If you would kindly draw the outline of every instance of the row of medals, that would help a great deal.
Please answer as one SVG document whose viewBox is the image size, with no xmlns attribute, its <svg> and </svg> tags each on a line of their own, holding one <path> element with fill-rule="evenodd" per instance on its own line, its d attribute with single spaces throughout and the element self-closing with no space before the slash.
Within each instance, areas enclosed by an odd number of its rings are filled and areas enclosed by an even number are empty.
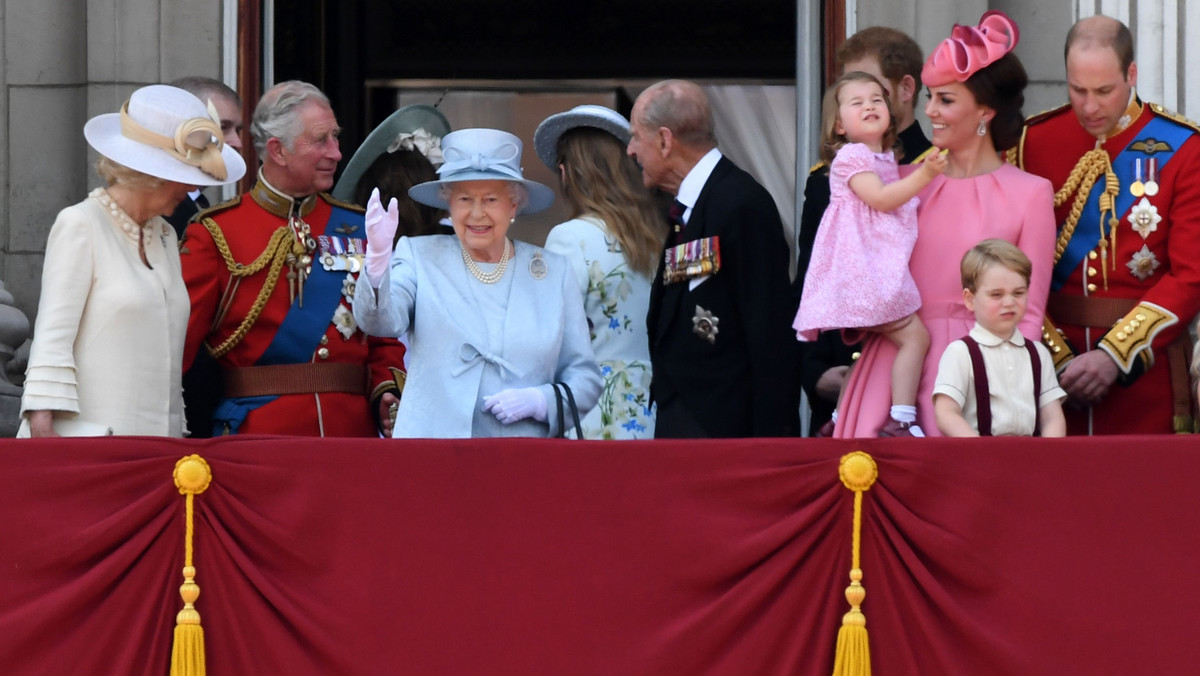
<svg viewBox="0 0 1200 676">
<path fill-rule="evenodd" d="M 1147 180 L 1143 182 L 1143 158 L 1136 158 L 1134 161 L 1134 173 L 1135 179 L 1129 186 L 1130 193 L 1135 197 L 1147 196 L 1152 197 L 1159 193 L 1159 185 L 1157 182 L 1157 158 L 1146 158 L 1146 165 L 1147 172 L 1146 176 Z"/>
</svg>

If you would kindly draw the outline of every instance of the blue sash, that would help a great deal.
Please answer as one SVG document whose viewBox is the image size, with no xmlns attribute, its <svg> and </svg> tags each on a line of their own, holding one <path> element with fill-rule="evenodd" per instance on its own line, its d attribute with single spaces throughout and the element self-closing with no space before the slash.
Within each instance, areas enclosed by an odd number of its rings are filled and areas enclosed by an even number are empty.
<svg viewBox="0 0 1200 676">
<path fill-rule="evenodd" d="M 1125 217 L 1138 199 L 1129 192 L 1128 187 L 1134 180 L 1134 163 L 1137 158 L 1155 157 L 1160 178 L 1163 169 L 1175 152 L 1193 133 L 1191 129 L 1147 110 L 1144 114 L 1151 114 L 1152 118 L 1129 145 L 1120 152 L 1112 162 L 1113 170 L 1122 187 L 1115 200 L 1114 214 L 1119 218 L 1119 227 L 1126 222 Z M 1060 259 L 1054 268 L 1051 289 L 1056 291 L 1061 289 L 1071 274 L 1099 241 L 1101 234 L 1099 199 L 1105 188 L 1105 183 L 1102 175 L 1095 183 L 1084 207 L 1076 228 Z M 1165 143 L 1169 150 L 1131 149 L 1137 142 L 1148 142 L 1146 146 L 1162 147 L 1161 143 Z"/>
<path fill-rule="evenodd" d="M 310 360 L 341 301 L 343 285 L 347 271 L 326 271 L 319 261 L 315 261 L 303 287 L 304 307 L 299 306 L 300 296 L 294 301 L 273 339 L 255 365 L 269 365 L 305 363 Z M 230 434 L 235 434 L 249 412 L 275 400 L 277 394 L 251 397 L 222 399 L 214 414 L 214 437 L 223 434 L 227 426 Z M 349 236 L 363 231 L 364 215 L 341 207 L 334 206 L 324 227 L 320 232 L 313 230 L 312 237 L 335 232 L 341 236 Z"/>
</svg>

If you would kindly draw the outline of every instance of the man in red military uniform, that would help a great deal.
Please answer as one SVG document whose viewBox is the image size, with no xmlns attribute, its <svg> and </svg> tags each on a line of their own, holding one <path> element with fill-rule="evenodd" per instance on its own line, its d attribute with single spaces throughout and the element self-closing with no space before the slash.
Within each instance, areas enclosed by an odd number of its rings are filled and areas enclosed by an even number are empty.
<svg viewBox="0 0 1200 676">
<path fill-rule="evenodd" d="M 368 337 L 356 327 L 349 305 L 366 248 L 362 209 L 335 201 L 322 191 L 330 189 L 340 155 L 337 122 L 326 97 L 310 84 L 289 80 L 266 92 L 253 115 L 251 131 L 262 164 L 257 183 L 249 194 L 201 213 L 181 244 L 182 271 L 192 303 L 184 354 L 185 371 L 200 348 L 211 350 L 224 371 L 225 395 L 214 416 L 214 433 L 249 433 L 318 436 L 375 436 L 381 431 L 390 436 L 389 409 L 397 402 L 403 377 L 403 346 L 397 339 Z"/>
<path fill-rule="evenodd" d="M 1056 189 L 1056 213 L 1060 229 L 1044 336 L 1058 366 L 1061 385 L 1068 393 L 1069 434 L 1162 433 L 1193 431 L 1193 405 L 1188 384 L 1189 324 L 1200 309 L 1200 140 L 1195 124 L 1139 99 L 1134 90 L 1137 73 L 1130 30 L 1120 22 L 1102 15 L 1081 20 L 1071 29 L 1065 46 L 1070 105 L 1030 119 L 1021 143 L 1009 157 L 1020 167 L 1051 180 Z"/>
</svg>

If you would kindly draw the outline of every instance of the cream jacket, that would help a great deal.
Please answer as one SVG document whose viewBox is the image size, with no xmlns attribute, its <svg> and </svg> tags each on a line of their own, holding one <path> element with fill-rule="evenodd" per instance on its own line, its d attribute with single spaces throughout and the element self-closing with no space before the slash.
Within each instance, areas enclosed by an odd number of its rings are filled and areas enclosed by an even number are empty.
<svg viewBox="0 0 1200 676">
<path fill-rule="evenodd" d="M 181 275 L 176 233 L 159 217 L 148 223 L 145 247 L 149 268 L 140 260 L 137 240 L 99 200 L 105 194 L 99 188 L 81 203 L 62 209 L 51 229 L 46 248 L 41 292 L 22 401 L 22 424 L 17 436 L 29 436 L 28 411 L 54 410 L 56 432 L 70 437 L 112 434 L 181 437 L 185 430 L 181 382 L 182 351 L 190 303 Z"/>
</svg>

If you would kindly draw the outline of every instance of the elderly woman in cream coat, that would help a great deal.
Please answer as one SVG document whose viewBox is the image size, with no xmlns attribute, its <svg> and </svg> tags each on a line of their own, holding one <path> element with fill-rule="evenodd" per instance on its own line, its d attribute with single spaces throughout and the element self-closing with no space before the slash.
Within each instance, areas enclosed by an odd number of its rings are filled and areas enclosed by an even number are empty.
<svg viewBox="0 0 1200 676">
<path fill-rule="evenodd" d="M 18 437 L 122 435 L 182 436 L 185 428 L 181 382 L 183 345 L 190 304 L 181 274 L 175 230 L 163 219 L 195 188 L 235 181 L 245 173 L 245 163 L 234 149 L 225 146 L 216 110 L 184 90 L 161 84 L 137 89 L 119 112 L 93 117 L 83 128 L 88 143 L 102 156 L 96 168 L 108 186 L 94 190 L 84 201 L 61 210 L 51 229 L 46 247 L 41 294 L 22 400 L 22 421 Z"/>
<path fill-rule="evenodd" d="M 417 202 L 449 210 L 455 234 L 400 239 L 393 252 L 391 243 L 397 220 L 394 199 L 385 212 L 375 192 L 367 209 L 366 283 L 357 284 L 353 315 L 367 333 L 394 337 L 409 331 L 408 377 L 394 428 L 394 437 L 558 436 L 571 421 L 570 402 L 556 383 L 566 384 L 581 417 L 595 405 L 603 382 L 593 355 L 584 310 L 571 270 L 564 258 L 535 246 L 507 239 L 507 231 L 517 215 L 545 209 L 554 199 L 548 187 L 523 178 L 520 168 L 522 144 L 516 136 L 498 130 L 468 129 L 449 133 L 443 140 L 444 163 L 437 180 L 414 186 L 409 193 Z"/>
</svg>

